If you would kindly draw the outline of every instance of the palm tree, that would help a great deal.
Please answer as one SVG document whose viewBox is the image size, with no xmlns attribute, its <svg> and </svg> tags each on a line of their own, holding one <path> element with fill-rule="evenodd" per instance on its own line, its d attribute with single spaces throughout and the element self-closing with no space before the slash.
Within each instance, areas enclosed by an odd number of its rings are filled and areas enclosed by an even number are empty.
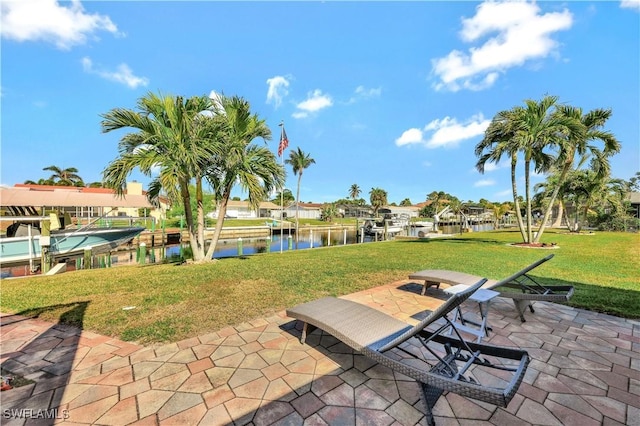
<svg viewBox="0 0 640 426">
<path fill-rule="evenodd" d="M 636 172 L 634 176 L 633 176 L 627 181 L 627 185 L 628 191 L 640 191 L 640 172 Z"/>
<path fill-rule="evenodd" d="M 514 207 L 518 225 L 523 241 L 526 241 L 526 237 L 517 188 L 516 172 L 518 147 L 514 140 L 516 132 L 514 127 L 515 117 L 515 112 L 506 110 L 499 112 L 494 118 L 485 132 L 485 137 L 475 146 L 475 153 L 479 158 L 476 164 L 476 168 L 480 173 L 484 173 L 486 163 L 491 162 L 496 164 L 500 162 L 502 157 L 506 156 L 510 157 L 512 190 L 514 201 Z"/>
<path fill-rule="evenodd" d="M 299 215 L 300 189 L 300 185 L 302 176 L 304 169 L 308 168 L 310 165 L 315 163 L 314 159 L 310 157 L 310 154 L 303 152 L 300 147 L 295 150 L 290 151 L 290 157 L 284 162 L 292 166 L 294 175 L 298 176 L 297 184 L 296 203 L 296 214 L 295 218 L 296 222 L 296 241 L 298 238 Z"/>
<path fill-rule="evenodd" d="M 437 216 L 440 211 L 440 204 L 447 199 L 447 194 L 443 191 L 433 191 L 428 194 L 426 200 L 431 202 L 429 206 L 430 215 Z"/>
<path fill-rule="evenodd" d="M 53 180 L 49 179 L 43 179 L 41 178 L 36 182 L 32 180 L 28 180 L 24 181 L 24 184 L 37 185 L 47 185 L 51 186 L 55 185 L 55 182 Z"/>
<path fill-rule="evenodd" d="M 610 178 L 610 175 L 600 175 L 594 171 L 590 170 L 574 170 L 569 172 L 561 190 L 564 193 L 565 199 L 573 205 L 575 217 L 570 226 L 571 231 L 580 231 L 581 227 L 588 222 L 588 213 L 593 206 L 598 206 L 602 210 L 606 208 L 612 209 L 616 212 L 624 214 L 624 199 L 626 195 L 627 184 L 622 180 Z"/>
<path fill-rule="evenodd" d="M 54 165 L 43 168 L 44 171 L 49 171 L 54 172 L 48 180 L 49 181 L 54 182 L 54 185 L 65 186 L 84 186 L 83 180 L 78 174 L 78 169 L 74 167 L 64 168 L 64 169 Z"/>
<path fill-rule="evenodd" d="M 215 115 L 212 120 L 221 150 L 218 156 L 211 160 L 205 176 L 214 189 L 216 199 L 219 204 L 217 221 L 212 241 L 207 253 L 207 258 L 212 259 L 223 225 L 228 203 L 233 187 L 238 183 L 248 194 L 248 199 L 252 208 L 257 210 L 260 202 L 266 200 L 272 191 L 284 185 L 285 174 L 282 166 L 278 164 L 276 157 L 266 146 L 258 146 L 252 143 L 257 137 L 267 141 L 271 139 L 271 131 L 264 121 L 255 114 L 251 114 L 249 102 L 238 96 L 229 97 L 220 96 L 219 103 L 215 108 Z"/>
<path fill-rule="evenodd" d="M 360 196 L 361 192 L 361 190 L 360 188 L 356 183 L 352 184 L 349 190 L 349 197 L 355 202 L 356 199 Z"/>
<path fill-rule="evenodd" d="M 324 221 L 328 222 L 332 221 L 334 217 L 338 216 L 338 210 L 335 203 L 324 203 L 322 207 L 321 215 L 321 219 Z"/>
<path fill-rule="evenodd" d="M 128 175 L 137 167 L 145 176 L 153 177 L 148 188 L 149 201 L 156 204 L 161 191 L 165 191 L 168 198 L 173 202 L 181 201 L 184 208 L 186 225 L 195 262 L 205 260 L 204 239 L 204 215 L 202 181 L 209 160 L 220 154 L 220 148 L 213 138 L 210 117 L 202 113 L 211 110 L 213 104 L 211 99 L 206 96 L 193 97 L 186 100 L 179 96 L 148 94 L 137 101 L 138 110 L 116 108 L 102 115 L 101 125 L 103 133 L 125 128 L 135 129 L 137 132 L 125 134 L 119 143 L 119 156 L 110 163 L 103 172 L 103 179 L 105 186 L 115 189 L 118 195 L 124 194 Z M 193 217 L 189 184 L 195 181 L 196 190 L 197 222 Z M 159 167 L 159 175 L 154 177 L 152 172 Z"/>
<path fill-rule="evenodd" d="M 575 121 L 560 114 L 553 114 L 552 108 L 556 106 L 558 100 L 557 96 L 545 96 L 541 101 L 525 100 L 525 107 L 516 107 L 508 111 L 503 111 L 496 116 L 485 133 L 485 138 L 476 147 L 476 153 L 480 158 L 476 166 L 480 172 L 484 173 L 484 165 L 487 161 L 498 162 L 501 157 L 506 154 L 511 155 L 512 165 L 512 183 L 517 213 L 519 209 L 515 175 L 515 169 L 518 154 L 522 154 L 524 161 L 525 189 L 525 204 L 526 224 L 523 228 L 521 217 L 517 220 L 525 243 L 533 243 L 531 191 L 530 178 L 532 166 L 537 173 L 548 171 L 553 163 L 554 157 L 544 150 L 552 147 L 559 146 L 572 129 L 576 128 Z"/>
<path fill-rule="evenodd" d="M 589 157 L 591 161 L 590 169 L 595 171 L 598 179 L 610 175 L 609 157 L 620 151 L 620 143 L 611 132 L 602 130 L 602 128 L 613 112 L 609 109 L 595 109 L 583 115 L 582 109 L 569 106 L 559 106 L 557 114 L 566 121 L 565 126 L 569 127 L 566 138 L 559 141 L 559 152 L 555 163 L 559 174 L 534 242 L 538 242 L 543 233 L 548 219 L 559 191 L 566 178 L 567 174 L 576 165 L 576 156 L 578 156 L 578 164 L 582 165 Z M 604 148 L 600 149 L 589 143 L 598 140 L 602 142 Z"/>
<path fill-rule="evenodd" d="M 276 192 L 271 200 L 273 202 L 279 205 L 281 201 L 286 205 L 287 205 L 295 201 L 295 198 L 290 189 L 286 188 L 285 188 L 280 192 Z"/>
<path fill-rule="evenodd" d="M 380 188 L 372 188 L 370 192 L 370 201 L 372 206 L 374 210 L 374 216 L 377 216 L 377 213 L 380 207 L 384 206 L 384 205 L 388 204 L 387 197 L 387 192 Z"/>
</svg>

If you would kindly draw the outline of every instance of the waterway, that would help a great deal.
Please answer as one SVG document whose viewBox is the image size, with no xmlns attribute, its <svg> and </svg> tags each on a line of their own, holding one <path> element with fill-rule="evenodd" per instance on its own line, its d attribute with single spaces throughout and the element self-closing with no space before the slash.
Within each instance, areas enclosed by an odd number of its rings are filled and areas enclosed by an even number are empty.
<svg viewBox="0 0 640 426">
<path fill-rule="evenodd" d="M 301 230 L 298 240 L 294 235 L 282 235 L 275 233 L 269 237 L 249 237 L 219 240 L 213 256 L 215 258 L 222 258 L 263 253 L 283 252 L 293 250 L 335 246 L 351 244 L 373 242 L 375 238 L 358 233 L 354 230 L 307 230 Z M 446 225 L 438 227 L 442 235 L 461 234 L 461 225 Z M 408 236 L 415 237 L 426 237 L 431 235 L 420 227 L 410 227 Z M 182 249 L 179 244 L 166 248 L 166 257 L 179 257 Z M 480 224 L 471 226 L 471 232 L 477 232 L 493 230 L 493 224 Z M 161 253 L 156 253 L 155 258 L 161 258 Z M 403 235 L 407 235 L 406 230 Z"/>
<path fill-rule="evenodd" d="M 219 240 L 213 258 L 225 258 L 263 253 L 278 253 L 294 250 L 336 246 L 351 244 L 373 242 L 376 238 L 369 236 L 364 236 L 352 229 L 332 229 L 311 228 L 300 230 L 298 239 L 293 235 L 275 233 L 267 237 L 247 237 Z M 142 262 L 140 251 L 134 250 L 115 252 L 109 257 L 105 255 L 94 257 L 92 267 L 96 268 L 141 263 L 147 264 L 167 261 L 179 261 L 188 257 L 187 253 L 190 249 L 188 242 L 160 247 L 148 247 Z M 2 268 L 2 278 L 29 275 L 28 266 L 8 269 Z M 425 228 L 413 227 L 399 235 L 415 237 L 427 237 L 437 235 L 428 233 Z M 440 235 L 453 235 L 462 233 L 460 225 L 439 225 Z M 74 259 L 67 262 L 67 270 L 85 269 L 81 259 Z M 471 231 L 476 232 L 492 230 L 493 224 L 472 225 Z"/>
</svg>

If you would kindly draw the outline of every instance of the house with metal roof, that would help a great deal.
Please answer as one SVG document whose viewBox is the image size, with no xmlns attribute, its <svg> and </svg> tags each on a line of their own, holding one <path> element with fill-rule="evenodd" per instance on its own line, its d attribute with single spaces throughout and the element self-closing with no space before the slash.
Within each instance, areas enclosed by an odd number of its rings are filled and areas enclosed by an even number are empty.
<svg viewBox="0 0 640 426">
<path fill-rule="evenodd" d="M 164 197 L 160 197 L 160 207 L 153 206 L 149 201 L 141 183 L 135 182 L 129 182 L 125 192 L 121 197 L 113 189 L 82 187 L 41 185 L 29 184 L 17 184 L 13 187 L 0 187 L 0 208 L 3 215 L 17 216 L 34 215 L 43 215 L 52 210 L 68 214 L 72 217 L 90 219 L 102 217 L 138 217 L 142 216 L 153 217 L 156 221 L 166 218 L 166 212 L 170 206 L 168 200 Z"/>
</svg>

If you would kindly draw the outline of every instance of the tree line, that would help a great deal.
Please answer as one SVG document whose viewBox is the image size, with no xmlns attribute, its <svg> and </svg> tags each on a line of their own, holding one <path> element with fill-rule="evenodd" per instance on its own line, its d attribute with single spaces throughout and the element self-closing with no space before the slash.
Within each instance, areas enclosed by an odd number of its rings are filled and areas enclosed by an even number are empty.
<svg viewBox="0 0 640 426">
<path fill-rule="evenodd" d="M 275 156 L 266 146 L 252 143 L 257 139 L 271 140 L 271 132 L 264 120 L 251 112 L 250 104 L 241 97 L 219 95 L 216 99 L 201 95 L 190 98 L 150 93 L 138 100 L 137 110 L 116 108 L 102 115 L 101 128 L 104 133 L 126 128 L 135 130 L 121 137 L 118 148 L 119 154 L 103 171 L 103 182 L 90 184 L 111 188 L 123 195 L 128 175 L 136 168 L 152 179 L 147 190 L 150 201 L 156 204 L 161 193 L 171 201 L 182 205 L 195 261 L 210 260 L 221 231 L 232 189 L 238 184 L 247 194 L 249 203 L 255 208 L 272 194 L 292 199 L 291 191 L 284 188 L 286 172 Z M 539 101 L 525 100 L 524 105 L 498 112 L 475 148 L 477 171 L 484 173 L 487 163 L 498 163 L 505 159 L 510 163 L 513 203 L 495 203 L 480 199 L 480 204 L 500 215 L 514 210 L 523 243 L 539 243 L 554 206 L 562 217 L 568 205 L 573 206 L 574 218 L 564 217 L 576 229 L 586 220 L 591 208 L 601 207 L 599 214 L 615 221 L 626 215 L 625 195 L 631 190 L 638 189 L 639 173 L 629 181 L 612 178 L 609 159 L 620 151 L 621 144 L 613 134 L 603 128 L 613 112 L 609 109 L 596 109 L 585 112 L 580 108 L 563 104 L 554 96 L 546 96 Z M 218 218 L 211 245 L 205 251 L 204 230 L 204 182 L 212 188 Z M 53 172 L 50 178 L 38 180 L 38 184 L 85 186 L 76 169 L 50 166 L 42 170 Z M 316 161 L 307 153 L 298 148 L 291 151 L 285 161 L 297 177 L 296 203 L 300 203 L 300 186 L 303 172 Z M 430 203 L 420 214 L 432 217 L 444 201 L 456 212 L 465 204 L 454 196 L 434 190 L 425 197 Z M 375 213 L 388 202 L 388 193 L 377 186 L 369 191 L 369 202 Z M 364 206 L 361 187 L 353 183 L 348 191 L 348 198 L 337 201 Z M 547 174 L 545 182 L 531 187 L 531 172 Z M 519 192 L 516 177 L 519 169 L 524 173 L 524 195 Z M 533 208 L 544 212 L 538 228 L 534 229 Z M 326 215 L 335 215 L 335 203 L 327 203 Z M 407 197 L 400 205 L 412 205 Z"/>
</svg>

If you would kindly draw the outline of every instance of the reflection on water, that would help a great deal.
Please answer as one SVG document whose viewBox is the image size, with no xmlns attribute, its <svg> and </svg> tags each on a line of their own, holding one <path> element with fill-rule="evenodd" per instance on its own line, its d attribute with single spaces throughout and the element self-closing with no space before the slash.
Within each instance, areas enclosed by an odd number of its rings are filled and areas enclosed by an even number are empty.
<svg viewBox="0 0 640 426">
<path fill-rule="evenodd" d="M 213 256 L 215 258 L 223 258 L 264 253 L 272 253 L 303 249 L 309 249 L 374 241 L 375 239 L 369 236 L 362 236 L 354 230 L 306 230 L 302 229 L 297 240 L 295 236 L 275 234 L 270 237 L 251 237 L 232 239 L 223 239 L 219 240 Z M 163 249 L 157 247 L 147 253 L 147 262 L 161 262 L 166 258 L 177 260 L 190 257 L 187 253 L 190 249 L 188 243 L 181 245 L 175 245 L 167 246 Z M 458 234 L 462 232 L 460 225 L 438 227 L 442 234 Z M 428 232 L 424 231 L 425 228 L 415 227 L 410 227 L 408 236 L 421 237 L 428 236 Z M 125 263 L 132 262 L 139 262 L 134 251 L 124 256 L 120 256 L 115 262 Z M 486 231 L 494 229 L 492 224 L 472 225 L 472 232 Z M 403 234 L 407 234 L 406 230 Z"/>
<path fill-rule="evenodd" d="M 233 239 L 225 239 L 219 241 L 213 255 L 214 258 L 221 258 L 262 253 L 276 252 L 303 249 L 308 249 L 349 244 L 353 244 L 357 242 L 355 231 L 347 231 L 349 230 L 337 231 L 318 231 L 306 233 L 301 231 L 298 240 L 295 236 L 282 235 L 274 235 L 270 237 Z M 180 246 L 167 247 L 167 257 L 172 256 L 179 255 Z"/>
</svg>

